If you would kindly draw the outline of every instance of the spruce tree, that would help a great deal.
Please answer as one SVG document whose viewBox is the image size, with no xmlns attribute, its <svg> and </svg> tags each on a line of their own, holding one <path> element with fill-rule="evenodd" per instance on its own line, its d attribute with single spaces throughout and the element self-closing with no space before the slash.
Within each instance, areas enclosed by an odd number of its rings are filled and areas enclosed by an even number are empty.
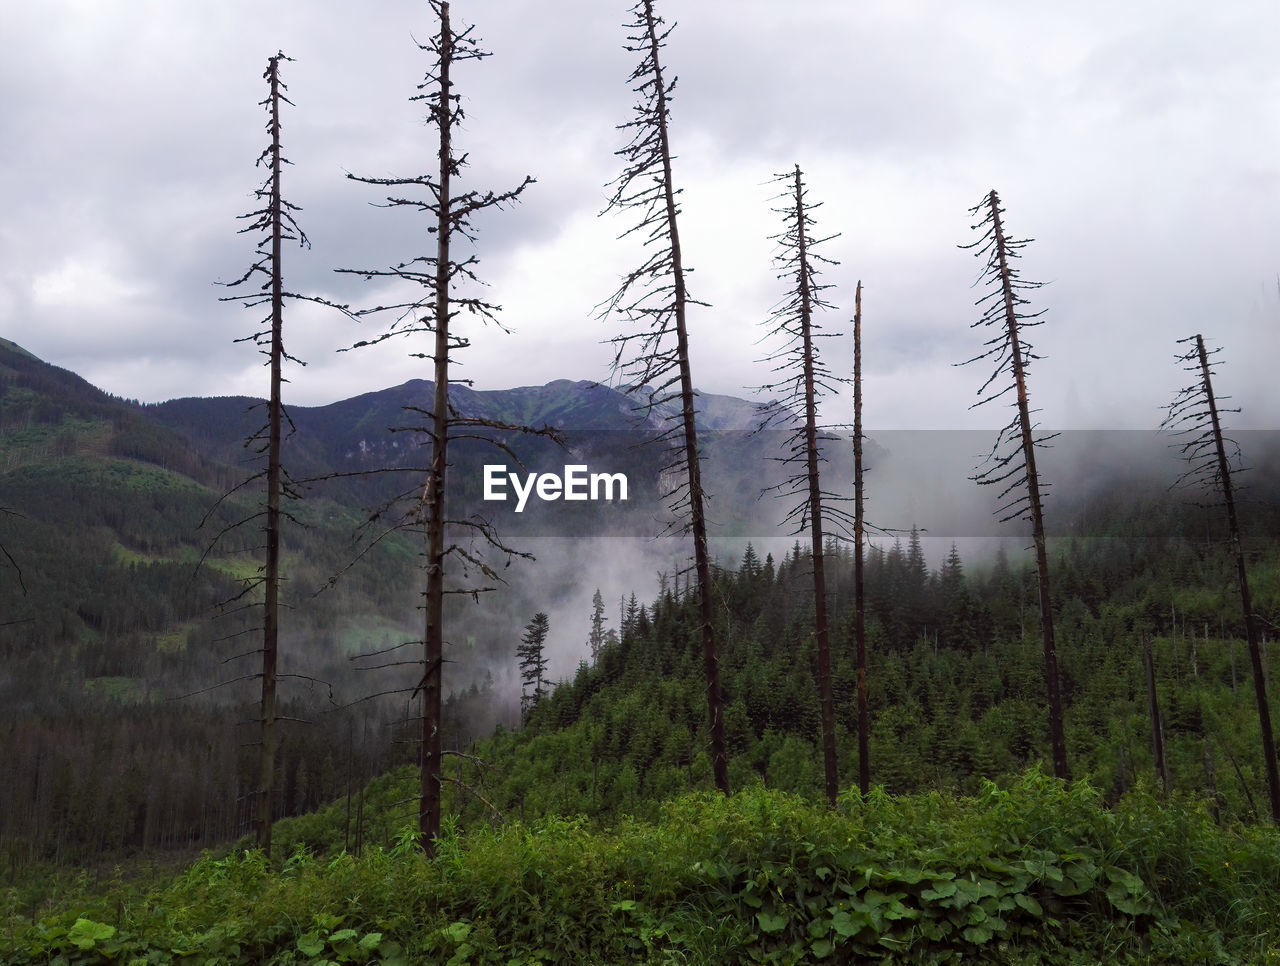
<svg viewBox="0 0 1280 966">
<path fill-rule="evenodd" d="M 522 688 L 521 704 L 522 720 L 526 719 L 531 711 L 541 702 L 547 691 L 544 682 L 547 666 L 545 651 L 546 638 L 549 631 L 549 619 L 546 613 L 538 612 L 526 626 L 524 635 L 517 647 L 517 655 L 521 672 Z"/>
<path fill-rule="evenodd" d="M 600 652 L 605 643 L 606 637 L 603 626 L 605 622 L 603 597 L 598 587 L 593 595 L 591 622 L 588 643 L 591 663 L 594 665 L 599 659 Z"/>
</svg>

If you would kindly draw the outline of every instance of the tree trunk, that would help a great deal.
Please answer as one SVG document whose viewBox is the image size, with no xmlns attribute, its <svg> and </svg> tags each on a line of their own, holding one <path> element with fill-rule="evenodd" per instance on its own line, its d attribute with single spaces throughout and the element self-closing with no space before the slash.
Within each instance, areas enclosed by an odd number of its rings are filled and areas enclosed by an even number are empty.
<svg viewBox="0 0 1280 966">
<path fill-rule="evenodd" d="M 255 823 L 257 845 L 268 857 L 271 851 L 275 762 L 277 749 L 276 690 L 277 685 L 280 506 L 282 485 L 281 466 L 281 389 L 283 292 L 281 263 L 283 226 L 282 219 L 278 58 L 270 58 L 269 72 L 272 139 L 271 154 L 271 187 L 269 203 L 272 240 L 270 383 L 268 449 L 264 631 L 261 701 L 261 737 L 259 763 L 259 787 Z"/>
<path fill-rule="evenodd" d="M 688 472 L 691 528 L 695 551 L 695 566 L 700 596 L 700 617 L 714 780 L 718 789 L 726 795 L 730 793 L 723 722 L 723 702 L 714 632 L 714 616 L 709 555 L 704 510 L 704 494 L 701 479 L 686 320 L 687 294 L 678 229 L 667 122 L 666 89 L 660 68 L 658 31 L 651 0 L 645 0 L 644 10 L 656 85 L 658 127 L 662 164 L 665 208 L 671 251 L 679 379 L 681 389 L 684 454 Z"/>
<path fill-rule="evenodd" d="M 1171 781 L 1164 750 L 1163 729 L 1156 688 L 1153 659 L 1150 642 L 1144 639 L 1143 646 L 1143 653 L 1149 702 L 1153 749 L 1157 773 L 1162 781 L 1162 786 L 1166 794 L 1170 791 Z"/>
<path fill-rule="evenodd" d="M 1022 448 L 1026 467 L 1029 503 L 1036 556 L 1046 685 L 1049 705 L 1049 724 L 1052 760 L 1055 778 L 1069 779 L 1069 773 L 1062 717 L 1059 680 L 1051 605 L 1047 553 L 1033 435 L 1011 274 L 1006 255 L 1006 242 L 1000 218 L 998 198 L 994 189 L 989 196 L 1003 294 L 1006 324 L 1008 329 L 1017 397 Z"/>
<path fill-rule="evenodd" d="M 854 431 L 855 504 L 855 631 L 857 658 L 858 721 L 859 741 L 859 790 L 864 797 L 869 793 L 869 722 L 864 587 L 864 504 L 862 458 L 861 338 L 861 283 L 859 279 L 855 292 L 854 339 Z"/>
<path fill-rule="evenodd" d="M 426 521 L 427 580 L 425 614 L 422 745 L 419 824 L 423 847 L 428 856 L 433 856 L 441 824 L 441 739 L 445 502 L 448 426 L 449 355 L 450 179 L 452 169 L 450 97 L 450 72 L 452 56 L 452 37 L 449 20 L 449 3 L 441 3 L 439 92 L 436 104 L 439 132 L 439 181 L 435 291 L 434 395 L 431 414 L 431 462 L 423 498 Z"/>
<path fill-rule="evenodd" d="M 812 312 L 800 167 L 795 168 L 795 196 L 800 292 L 800 321 L 804 386 L 805 444 L 811 527 L 816 638 L 826 794 L 831 805 L 836 804 L 839 788 L 835 733 L 835 716 L 832 686 L 825 576 L 821 492 L 818 465 L 818 440 L 811 318 Z"/>
<path fill-rule="evenodd" d="M 1253 612 L 1229 466 L 1204 343 L 1201 335 L 1197 334 L 1195 340 L 1216 449 L 1218 472 L 1228 516 L 1231 550 L 1235 561 L 1257 702 L 1266 774 L 1273 822 L 1280 823 L 1280 782 L 1266 686 L 1266 675 L 1260 650 L 1258 632 Z"/>
</svg>

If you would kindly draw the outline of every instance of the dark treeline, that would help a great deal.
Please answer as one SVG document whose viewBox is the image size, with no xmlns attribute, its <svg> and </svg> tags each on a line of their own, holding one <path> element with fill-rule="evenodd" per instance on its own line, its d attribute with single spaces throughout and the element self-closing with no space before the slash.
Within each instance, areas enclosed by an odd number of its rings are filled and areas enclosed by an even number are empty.
<svg viewBox="0 0 1280 966">
<path fill-rule="evenodd" d="M 143 852 L 212 848 L 251 833 L 256 782 L 256 709 L 247 684 L 241 702 L 205 697 L 171 701 L 128 691 L 124 680 L 82 690 L 73 706 L 57 710 L 20 709 L 8 704 L 0 716 L 0 738 L 6 750 L 0 757 L 0 876 L 16 881 L 32 865 L 72 866 L 115 861 Z M 364 702 L 354 707 L 338 707 L 322 687 L 281 704 L 280 757 L 273 790 L 274 818 L 304 814 L 343 796 L 359 796 L 369 780 L 397 766 L 417 762 L 417 749 L 407 708 L 390 700 Z M 493 730 L 498 718 L 489 693 L 475 685 L 451 696 L 444 704 L 444 738 L 450 746 L 464 745 Z M 353 813 L 352 841 L 358 840 L 365 819 Z"/>
<path fill-rule="evenodd" d="M 249 832 L 255 786 L 252 708 L 202 703 L 136 703 L 123 712 L 117 699 L 107 694 L 66 712 L 0 716 L 0 737 L 8 749 L 0 760 L 0 873 L 10 878 L 32 863 L 79 864 L 123 858 L 140 850 L 208 848 Z M 409 754 L 398 738 L 394 722 L 375 715 L 316 714 L 315 702 L 282 704 L 282 716 L 308 718 L 310 723 L 292 723 L 281 731 L 281 767 L 275 786 L 276 816 L 300 814 L 363 784 L 382 770 L 404 762 Z"/>
<path fill-rule="evenodd" d="M 208 460 L 177 432 L 154 424 L 141 410 L 7 344 L 0 346 L 0 464 L 3 473 L 0 542 L 8 555 L 0 596 L 0 868 L 12 872 L 32 862 L 78 864 L 144 849 L 211 845 L 244 832 L 250 718 L 248 667 L 238 656 L 249 650 L 250 614 L 233 606 L 219 615 L 219 603 L 234 599 L 258 569 L 260 534 L 232 532 L 208 555 L 215 533 L 253 507 L 252 494 L 236 493 L 219 504 L 217 495 L 245 476 L 245 469 Z M 312 807 L 345 791 L 352 756 L 364 775 L 411 757 L 413 750 L 395 742 L 394 726 L 403 709 L 371 705 L 354 725 L 334 709 L 356 694 L 345 650 L 351 637 L 398 640 L 400 620 L 387 588 L 412 565 L 412 552 L 390 541 L 331 585 L 350 558 L 350 537 L 359 515 L 328 501 L 300 508 L 300 521 L 285 548 L 293 565 L 289 601 L 296 609 L 288 671 L 308 676 L 290 680 L 289 715 L 309 723 L 291 723 L 283 744 L 278 815 Z"/>
</svg>

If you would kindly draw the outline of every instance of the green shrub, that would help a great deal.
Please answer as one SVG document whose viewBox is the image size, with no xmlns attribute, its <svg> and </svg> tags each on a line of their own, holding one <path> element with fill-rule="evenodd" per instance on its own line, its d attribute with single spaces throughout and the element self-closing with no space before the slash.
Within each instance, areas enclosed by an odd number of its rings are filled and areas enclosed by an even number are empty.
<svg viewBox="0 0 1280 966">
<path fill-rule="evenodd" d="M 340 851 L 321 856 L 300 841 L 276 869 L 251 849 L 199 860 L 169 885 L 134 891 L 115 910 L 68 908 L 32 923 L 10 913 L 2 950 L 5 963 L 533 963 L 942 962 L 1063 963 L 1084 961 L 1257 963 L 1280 945 L 1280 835 L 1273 827 L 1217 826 L 1201 803 L 1181 798 L 1165 804 L 1141 787 L 1110 809 L 1086 782 L 1065 785 L 1033 770 L 1006 788 L 987 783 L 972 797 L 846 793 L 836 810 L 757 785 L 729 798 L 702 792 L 667 803 L 655 822 L 625 819 L 604 830 L 579 817 L 461 830 L 447 826 L 432 861 L 422 856 L 411 833 L 357 857 Z"/>
</svg>

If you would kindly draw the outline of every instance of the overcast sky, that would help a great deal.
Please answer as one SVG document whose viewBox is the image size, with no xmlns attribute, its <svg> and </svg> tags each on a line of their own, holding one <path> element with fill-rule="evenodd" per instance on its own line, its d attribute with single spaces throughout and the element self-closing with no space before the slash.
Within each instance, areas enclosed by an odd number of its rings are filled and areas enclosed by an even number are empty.
<svg viewBox="0 0 1280 966">
<path fill-rule="evenodd" d="M 827 245 L 831 331 L 849 333 L 855 280 L 864 280 L 865 422 L 870 429 L 980 427 L 1007 422 L 1007 410 L 966 412 L 987 371 L 953 366 L 977 352 L 985 335 L 972 329 L 979 262 L 956 246 L 973 240 L 967 209 L 996 187 L 1013 236 L 1034 238 L 1021 263 L 1025 277 L 1051 283 L 1030 296 L 1045 313 L 1030 390 L 1045 425 L 1072 428 L 1153 427 L 1184 376 L 1173 363 L 1176 339 L 1199 331 L 1224 348 L 1219 387 L 1245 409 L 1236 424 L 1275 429 L 1280 331 L 1280 7 L 1273 2 L 1084 2 L 1035 4 L 820 0 L 660 0 L 659 11 L 676 24 L 664 66 L 679 78 L 671 126 L 685 208 L 682 235 L 694 295 L 712 304 L 690 314 L 695 382 L 706 391 L 739 395 L 767 380 L 761 323 L 782 294 L 772 263 L 772 174 L 802 165 L 822 230 L 842 233 Z M 379 193 L 344 176 L 398 177 L 430 171 L 434 150 L 421 107 L 408 101 L 428 65 L 413 43 L 434 30 L 423 0 L 384 0 L 359 7 L 335 0 L 132 0 L 128 3 L 2 0 L 5 41 L 0 104 L 0 335 L 118 395 L 152 402 L 182 395 L 266 394 L 266 373 L 252 347 L 232 340 L 253 330 L 258 314 L 218 302 L 217 280 L 233 280 L 250 264 L 255 239 L 236 233 L 262 175 L 253 162 L 266 143 L 263 68 L 277 48 L 289 55 L 285 190 L 314 246 L 286 251 L 287 286 L 359 305 L 381 304 L 389 293 L 332 269 L 378 267 L 433 250 L 425 216 L 373 207 Z M 592 315 L 640 255 L 616 237 L 629 223 L 601 216 L 631 107 L 625 0 L 454 0 L 454 18 L 472 22 L 493 56 L 455 72 L 469 117 L 459 143 L 471 156 L 465 186 L 502 189 L 534 175 L 523 204 L 480 222 L 480 270 L 513 333 L 475 332 L 461 372 L 485 390 L 561 379 L 607 379 L 613 324 Z M 324 403 L 430 374 L 408 340 L 341 354 L 336 351 L 380 330 L 301 305 L 286 314 L 288 349 L 308 362 L 285 392 L 294 404 Z M 849 336 L 824 344 L 830 368 L 845 371 L 853 357 Z M 850 419 L 835 402 L 826 417 Z"/>
</svg>

